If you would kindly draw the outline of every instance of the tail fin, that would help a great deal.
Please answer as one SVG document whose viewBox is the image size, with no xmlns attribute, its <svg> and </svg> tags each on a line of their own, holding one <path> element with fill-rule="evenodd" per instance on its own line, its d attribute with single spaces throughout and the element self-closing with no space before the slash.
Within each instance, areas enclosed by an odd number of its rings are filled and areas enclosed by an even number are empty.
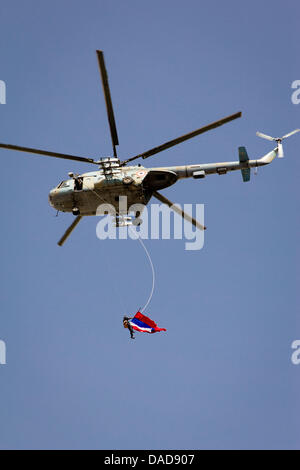
<svg viewBox="0 0 300 470">
<path fill-rule="evenodd" d="M 239 154 L 239 159 L 240 163 L 244 163 L 248 161 L 249 161 L 249 159 L 246 148 L 244 147 L 240 147 L 238 148 Z M 250 176 L 251 172 L 250 168 L 243 168 L 242 170 L 241 168 L 242 177 L 244 182 L 250 181 Z"/>
</svg>

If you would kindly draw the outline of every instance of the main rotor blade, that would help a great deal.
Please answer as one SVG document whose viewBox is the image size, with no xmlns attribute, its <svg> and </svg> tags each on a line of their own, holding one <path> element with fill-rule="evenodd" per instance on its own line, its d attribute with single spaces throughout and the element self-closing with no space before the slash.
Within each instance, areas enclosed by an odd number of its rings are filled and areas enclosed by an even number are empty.
<svg viewBox="0 0 300 470">
<path fill-rule="evenodd" d="M 95 164 L 99 165 L 98 164 L 97 162 L 90 158 L 82 157 L 54 152 L 24 147 L 13 145 L 0 143 L 0 148 L 3 148 L 11 150 L 15 150 L 34 154 L 42 155 L 59 158 L 71 160 L 88 163 Z"/>
<path fill-rule="evenodd" d="M 189 133 L 177 138 L 167 142 L 157 147 L 155 147 L 143 153 L 139 154 L 124 161 L 122 164 L 123 165 L 138 158 L 142 158 L 145 159 L 151 156 L 169 148 L 185 141 L 210 130 L 218 127 L 224 124 L 241 117 L 243 113 L 239 112 L 232 115 L 226 117 Z"/>
<path fill-rule="evenodd" d="M 188 214 L 183 211 L 177 206 L 175 205 L 169 200 L 164 196 L 156 191 L 152 195 L 159 200 L 161 202 L 167 205 L 175 212 L 180 215 L 186 220 L 190 222 L 196 227 L 201 230 L 206 230 L 206 227 L 201 224 L 195 219 Z"/>
<path fill-rule="evenodd" d="M 103 52 L 97 49 L 97 54 L 98 60 L 101 76 L 106 106 L 111 135 L 112 142 L 114 155 L 115 157 L 117 156 L 116 145 L 119 145 L 118 137 L 117 132 L 112 103 L 110 91 L 109 86 L 108 77 L 105 65 Z"/>
<path fill-rule="evenodd" d="M 60 246 L 62 246 L 66 240 L 67 239 L 78 224 L 82 218 L 82 216 L 78 215 L 73 222 L 68 228 L 57 244 Z"/>
</svg>

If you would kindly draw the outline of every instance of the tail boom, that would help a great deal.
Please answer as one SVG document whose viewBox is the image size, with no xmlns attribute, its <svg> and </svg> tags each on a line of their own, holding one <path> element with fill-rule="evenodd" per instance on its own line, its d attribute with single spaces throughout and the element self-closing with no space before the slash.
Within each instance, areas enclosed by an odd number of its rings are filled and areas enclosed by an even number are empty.
<svg viewBox="0 0 300 470">
<path fill-rule="evenodd" d="M 199 178 L 199 174 L 203 179 L 206 175 L 215 174 L 225 174 L 230 171 L 240 170 L 244 170 L 261 166 L 264 166 L 272 162 L 275 158 L 278 152 L 277 146 L 276 148 L 261 158 L 256 160 L 248 160 L 240 161 L 224 162 L 201 164 L 182 166 L 169 167 L 155 168 L 158 170 L 168 170 L 173 172 L 177 174 L 178 179 L 191 178 L 189 177 Z"/>
</svg>

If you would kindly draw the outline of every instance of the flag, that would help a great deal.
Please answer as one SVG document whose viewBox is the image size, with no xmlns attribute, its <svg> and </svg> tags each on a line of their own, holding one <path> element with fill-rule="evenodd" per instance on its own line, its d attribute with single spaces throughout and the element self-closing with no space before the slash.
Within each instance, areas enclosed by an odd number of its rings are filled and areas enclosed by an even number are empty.
<svg viewBox="0 0 300 470">
<path fill-rule="evenodd" d="M 134 330 L 141 332 L 153 333 L 161 331 L 166 331 L 166 329 L 164 328 L 159 328 L 155 322 L 140 312 L 137 312 L 135 316 L 131 319 L 129 321 L 130 324 Z"/>
</svg>

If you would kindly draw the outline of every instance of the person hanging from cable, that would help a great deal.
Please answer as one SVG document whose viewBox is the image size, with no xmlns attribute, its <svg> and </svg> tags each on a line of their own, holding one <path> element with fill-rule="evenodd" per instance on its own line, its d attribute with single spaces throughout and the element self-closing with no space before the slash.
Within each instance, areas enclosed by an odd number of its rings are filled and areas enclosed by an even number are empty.
<svg viewBox="0 0 300 470">
<path fill-rule="evenodd" d="M 133 332 L 133 330 L 141 332 L 150 333 L 150 334 L 162 331 L 166 331 L 166 329 L 164 328 L 159 328 L 155 322 L 148 317 L 144 315 L 139 311 L 135 314 L 135 316 L 134 317 L 130 317 L 124 316 L 123 319 L 123 324 L 124 328 L 128 328 L 132 339 L 135 339 Z"/>
<path fill-rule="evenodd" d="M 123 324 L 124 328 L 130 329 L 129 330 L 131 338 L 131 339 L 135 339 L 132 326 L 131 327 L 130 320 L 132 320 L 132 317 L 130 317 L 124 316 L 123 319 Z"/>
</svg>

